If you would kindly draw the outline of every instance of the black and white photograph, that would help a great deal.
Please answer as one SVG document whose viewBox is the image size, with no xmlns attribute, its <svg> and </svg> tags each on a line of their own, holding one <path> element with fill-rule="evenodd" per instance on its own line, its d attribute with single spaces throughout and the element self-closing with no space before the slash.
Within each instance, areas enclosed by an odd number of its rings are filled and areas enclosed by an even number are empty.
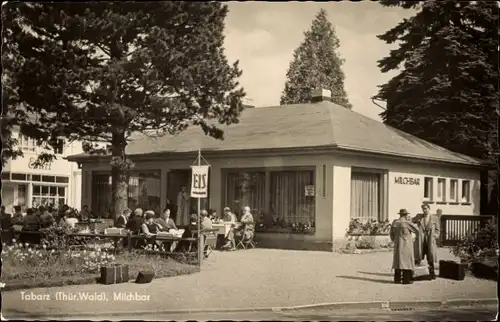
<svg viewBox="0 0 500 322">
<path fill-rule="evenodd" d="M 495 1 L 378 1 L 283 2 L 249 1 L 2 1 L 1 230 L 0 320 L 187 321 L 247 320 L 306 321 L 485 321 L 498 319 L 498 237 L 499 92 L 499 3 Z"/>
</svg>

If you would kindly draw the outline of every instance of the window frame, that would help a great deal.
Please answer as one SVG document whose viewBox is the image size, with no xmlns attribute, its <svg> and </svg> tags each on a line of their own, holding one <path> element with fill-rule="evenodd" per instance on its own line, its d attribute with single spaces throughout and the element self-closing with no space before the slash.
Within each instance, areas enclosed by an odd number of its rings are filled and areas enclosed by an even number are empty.
<svg viewBox="0 0 500 322">
<path fill-rule="evenodd" d="M 460 197 L 461 195 L 460 202 L 462 204 L 467 205 L 471 204 L 471 189 L 472 185 L 471 184 L 471 180 L 461 180 L 461 191 Z M 467 193 L 466 199 L 464 202 L 464 184 L 467 184 L 467 188 L 469 189 L 466 189 Z"/>
<path fill-rule="evenodd" d="M 423 200 L 426 202 L 433 202 L 434 200 L 434 178 L 432 177 L 424 177 L 424 189 Z M 427 197 L 425 192 L 427 188 L 427 183 L 429 182 L 430 183 L 429 192 L 428 190 L 428 195 Z"/>
<path fill-rule="evenodd" d="M 447 199 L 447 195 L 446 194 L 447 190 L 446 189 L 446 179 L 444 178 L 437 178 L 436 200 L 437 203 L 446 203 Z"/>
<path fill-rule="evenodd" d="M 459 180 L 457 179 L 450 179 L 450 180 L 449 199 L 450 203 L 458 203 L 459 199 L 458 197 L 459 195 Z M 456 194 L 455 195 L 453 198 L 452 193 Z M 456 187 L 453 187 L 454 186 Z"/>
<path fill-rule="evenodd" d="M 388 201 L 389 193 L 389 171 L 384 169 L 370 168 L 355 167 L 351 167 L 350 184 L 352 184 L 352 174 L 359 173 L 364 173 L 375 174 L 379 176 L 379 213 L 377 219 L 379 221 L 383 221 L 388 220 L 389 216 L 389 205 Z M 354 220 L 360 218 L 353 217 L 350 212 L 349 220 Z M 349 211 L 351 212 L 351 207 Z"/>
</svg>

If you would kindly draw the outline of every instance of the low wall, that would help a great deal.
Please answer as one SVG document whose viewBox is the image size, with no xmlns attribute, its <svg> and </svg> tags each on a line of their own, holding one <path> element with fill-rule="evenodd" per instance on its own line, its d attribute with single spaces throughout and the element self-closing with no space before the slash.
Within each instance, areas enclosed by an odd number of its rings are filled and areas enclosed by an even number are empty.
<svg viewBox="0 0 500 322">
<path fill-rule="evenodd" d="M 325 251 L 333 251 L 332 241 L 324 240 L 318 240 L 314 235 L 298 234 L 272 233 L 257 232 L 255 238 L 258 248 L 272 248 L 277 249 L 300 250 Z"/>
</svg>

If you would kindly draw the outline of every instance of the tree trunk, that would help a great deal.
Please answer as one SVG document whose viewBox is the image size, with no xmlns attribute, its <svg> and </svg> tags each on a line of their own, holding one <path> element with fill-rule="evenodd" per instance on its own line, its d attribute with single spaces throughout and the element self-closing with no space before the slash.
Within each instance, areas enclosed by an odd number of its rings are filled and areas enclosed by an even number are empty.
<svg viewBox="0 0 500 322">
<path fill-rule="evenodd" d="M 111 164 L 112 168 L 112 191 L 113 215 L 115 219 L 119 217 L 128 206 L 128 184 L 130 169 L 129 162 L 126 158 L 125 152 L 126 142 L 124 133 L 113 133 L 112 140 L 112 160 Z"/>
</svg>

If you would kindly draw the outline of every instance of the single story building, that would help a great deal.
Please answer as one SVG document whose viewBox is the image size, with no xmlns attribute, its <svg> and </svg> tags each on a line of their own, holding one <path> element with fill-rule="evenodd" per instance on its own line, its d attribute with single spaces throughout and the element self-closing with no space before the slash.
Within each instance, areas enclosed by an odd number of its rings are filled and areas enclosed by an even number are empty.
<svg viewBox="0 0 500 322">
<path fill-rule="evenodd" d="M 319 91 L 311 103 L 261 108 L 247 108 L 241 116 L 238 124 L 223 127 L 226 140 L 218 140 L 205 136 L 201 129 L 193 127 L 176 136 L 153 138 L 142 136 L 136 138 L 126 147 L 126 153 L 136 163 L 130 179 L 129 205 L 159 210 L 164 208 L 168 200 L 175 203 L 181 185 L 190 184 L 190 166 L 196 161 L 198 148 L 210 166 L 209 196 L 203 206 L 221 212 L 226 205 L 238 213 L 243 206 L 250 206 L 259 224 L 258 236 L 273 239 L 293 239 L 320 245 L 329 250 L 334 240 L 344 238 L 351 219 L 394 220 L 400 208 L 405 208 L 412 214 L 419 212 L 422 202 L 429 203 L 433 212 L 440 208 L 443 214 L 478 215 L 480 203 L 480 174 L 482 166 L 479 160 L 447 150 L 330 102 L 327 91 Z M 78 162 L 82 168 L 82 203 L 90 206 L 92 210 L 102 213 L 109 209 L 111 197 L 109 156 L 81 155 L 68 156 L 68 160 Z"/>
</svg>

